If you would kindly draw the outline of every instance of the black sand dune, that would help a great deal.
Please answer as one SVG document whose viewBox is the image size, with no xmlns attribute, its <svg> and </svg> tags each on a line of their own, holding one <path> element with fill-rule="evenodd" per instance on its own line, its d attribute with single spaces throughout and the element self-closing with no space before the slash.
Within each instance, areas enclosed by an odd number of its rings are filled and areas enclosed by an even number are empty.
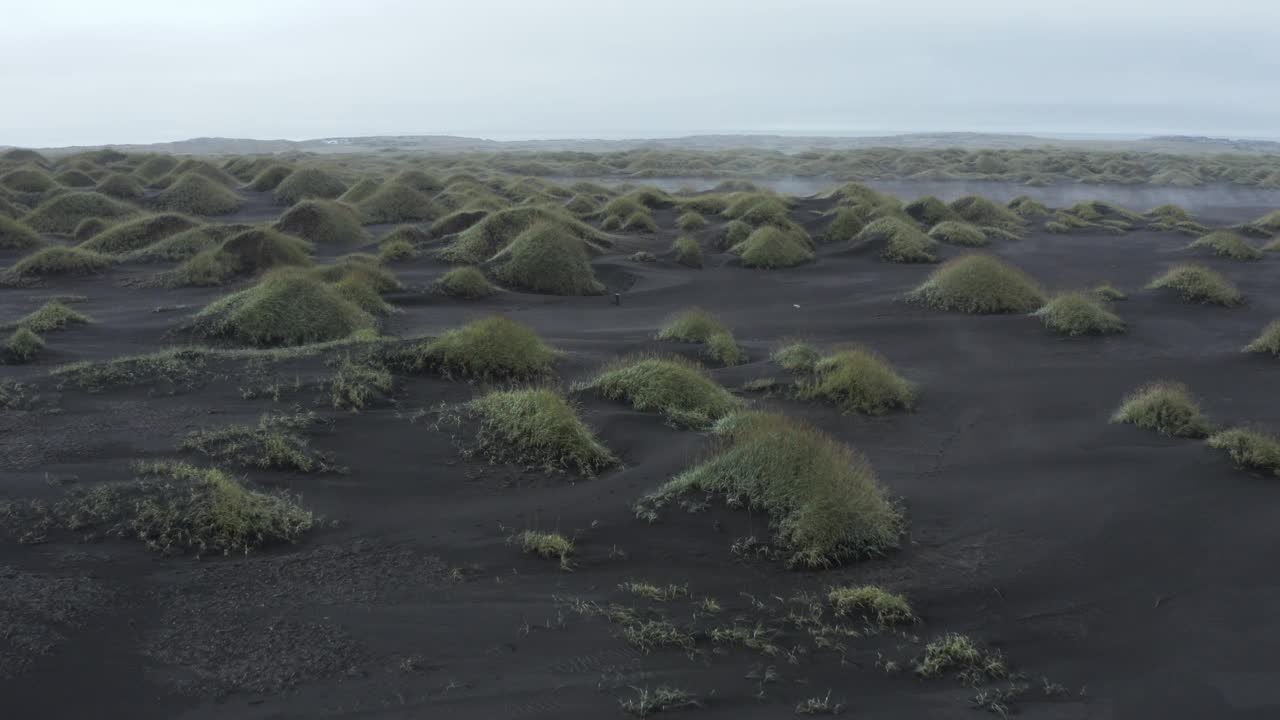
<svg viewBox="0 0 1280 720">
<path fill-rule="evenodd" d="M 694 693 L 702 706 L 664 713 L 689 718 L 788 718 L 805 699 L 827 697 L 851 718 L 981 717 L 974 690 L 950 676 L 922 681 L 908 669 L 925 641 L 954 630 L 1000 652 L 1019 677 L 988 684 L 989 692 L 1026 685 L 1010 711 L 1029 718 L 1273 718 L 1280 714 L 1276 550 L 1280 479 L 1240 470 L 1208 446 L 1107 422 L 1123 394 L 1148 381 L 1173 378 L 1193 388 L 1213 421 L 1280 430 L 1277 359 L 1239 352 L 1280 310 L 1280 255 L 1249 263 L 1197 258 L 1237 282 L 1249 301 L 1237 309 L 1192 305 L 1141 288 L 1165 266 L 1188 259 L 1186 236 L 1157 232 L 1045 234 L 990 247 L 1056 292 L 1111 282 L 1131 297 L 1114 305 L 1130 329 L 1114 337 L 1062 339 L 1026 315 L 974 316 L 932 311 L 901 300 L 937 266 L 895 264 L 821 244 L 816 262 L 782 270 L 751 271 L 713 244 L 724 224 L 717 217 L 701 232 L 705 269 L 626 260 L 638 248 L 666 256 L 677 210 L 656 210 L 657 235 L 626 235 L 591 263 L 611 295 L 563 298 L 506 291 L 478 301 L 452 300 L 427 289 L 450 266 L 423 255 L 392 267 L 406 288 L 386 296 L 397 308 L 382 331 L 403 337 L 434 334 L 492 312 L 526 323 L 563 352 L 554 381 L 568 388 L 622 353 L 660 351 L 696 356 L 697 348 L 652 339 L 670 313 L 696 304 L 720 316 L 750 357 L 746 364 L 709 370 L 717 381 L 760 406 L 806 419 L 865 454 L 910 523 L 902 548 L 885 556 L 822 571 L 787 570 L 780 561 L 731 554 L 735 540 L 770 537 L 767 517 L 715 503 L 701 514 L 670 509 L 653 525 L 635 517 L 630 504 L 709 452 L 708 434 L 668 427 L 659 415 L 575 392 L 584 418 L 623 465 L 586 480 L 461 458 L 449 435 L 431 428 L 433 410 L 472 398 L 478 387 L 428 374 L 397 374 L 393 398 L 356 413 L 332 409 L 321 384 L 338 352 L 270 362 L 212 358 L 192 377 L 89 392 L 64 385 L 49 371 L 69 361 L 103 361 L 186 342 L 184 320 L 229 288 L 156 288 L 143 283 L 157 268 L 125 263 L 99 276 L 0 289 L 0 320 L 17 319 L 53 296 L 80 295 L 93 323 L 49 334 L 47 350 L 32 365 L 0 366 L 3 378 L 26 386 L 0 417 L 0 500 L 52 502 L 67 489 L 126 477 L 133 460 L 196 456 L 175 451 L 188 432 L 257 420 L 264 412 L 316 411 L 323 420 L 306 437 L 338 470 L 318 473 L 232 468 L 259 486 L 293 491 L 325 520 L 298 543 L 232 557 L 164 557 L 128 540 L 55 531 L 0 541 L 0 707 L 12 718 L 624 718 L 619 702 L 664 685 Z M 739 390 L 745 382 L 787 374 L 767 359 L 779 340 L 798 336 L 822 348 L 853 342 L 876 349 L 921 390 L 915 410 L 876 417 L 845 415 L 825 404 Z M 661 605 L 674 621 L 763 628 L 778 648 L 771 653 L 699 639 L 696 653 L 660 648 L 647 653 L 620 638 L 621 626 L 574 611 L 576 602 L 654 607 L 618 589 L 627 580 L 687 586 L 688 596 Z M 797 595 L 849 583 L 877 584 L 907 595 L 921 623 L 905 630 L 844 639 L 843 650 L 821 647 L 784 620 Z M 577 537 L 573 571 L 521 552 L 508 538 L 526 529 L 555 530 Z M 225 222 L 262 222 L 278 215 L 267 194 L 242 193 L 247 202 Z M 1210 207 L 1199 214 L 1222 223 L 1252 220 L 1257 211 Z M 804 225 L 830 203 L 809 199 L 791 212 Z M 709 596 L 723 606 L 716 620 L 697 619 L 698 603 Z"/>
</svg>

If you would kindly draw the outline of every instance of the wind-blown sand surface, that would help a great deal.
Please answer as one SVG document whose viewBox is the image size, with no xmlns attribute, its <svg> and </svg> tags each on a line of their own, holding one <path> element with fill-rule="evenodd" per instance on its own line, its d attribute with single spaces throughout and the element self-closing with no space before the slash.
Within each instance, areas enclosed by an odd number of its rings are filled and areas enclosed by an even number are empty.
<svg viewBox="0 0 1280 720">
<path fill-rule="evenodd" d="M 818 648 L 782 623 L 790 597 L 846 583 L 877 583 L 907 595 L 922 623 L 907 631 L 924 641 L 953 630 L 1000 651 L 1029 687 L 1016 712 L 1032 718 L 1273 718 L 1280 712 L 1280 582 L 1275 571 L 1280 479 L 1240 470 L 1202 442 L 1173 439 L 1107 420 L 1124 394 L 1153 379 L 1187 383 L 1214 422 L 1280 429 L 1278 360 L 1239 352 L 1280 310 L 1280 254 L 1251 263 L 1196 257 L 1235 281 L 1249 300 L 1238 309 L 1191 305 L 1141 288 L 1165 266 L 1189 258 L 1186 235 L 1151 232 L 1051 235 L 1037 229 L 991 248 L 1055 292 L 1111 282 L 1131 296 L 1114 306 L 1130 330 L 1107 338 L 1059 338 L 1026 315 L 974 316 L 932 311 L 901 300 L 937 266 L 891 264 L 841 244 L 819 245 L 817 262 L 783 270 L 753 271 L 714 247 L 719 219 L 702 232 L 705 269 L 626 260 L 638 248 L 666 254 L 676 212 L 659 210 L 655 235 L 619 235 L 617 250 L 591 261 L 599 278 L 622 297 L 553 297 L 511 292 L 463 303 L 424 290 L 450 266 L 424 256 L 392 266 L 407 289 L 386 296 L 398 309 L 383 331 L 403 337 L 433 334 L 495 312 L 529 325 L 566 354 L 555 370 L 566 388 L 620 354 L 652 350 L 696 356 L 698 348 L 653 339 L 668 315 L 695 304 L 719 315 L 748 353 L 748 363 L 709 371 L 718 382 L 760 406 L 806 419 L 865 454 L 910 523 L 900 551 L 824 571 L 791 571 L 774 559 L 745 559 L 729 552 L 735 539 L 770 536 L 766 517 L 716 504 L 701 514 L 669 510 L 654 525 L 636 518 L 630 504 L 709 452 L 708 434 L 666 426 L 660 416 L 577 392 L 582 416 L 624 465 L 589 480 L 460 458 L 449 434 L 431 428 L 430 411 L 474 397 L 478 387 L 429 375 L 397 376 L 393 399 L 357 414 L 330 409 L 317 384 L 332 371 L 322 355 L 259 365 L 216 360 L 191 387 L 118 387 L 94 394 L 58 386 L 52 367 L 152 351 L 183 339 L 174 329 L 226 288 L 161 289 L 138 286 L 156 267 L 122 264 L 99 276 L 0 289 L 0 321 L 16 319 L 55 295 L 83 295 L 92 324 L 60 332 L 34 364 L 0 367 L 3 376 L 32 386 L 24 406 L 0 411 L 0 497 L 53 499 L 66 487 L 124 477 L 136 459 L 173 457 L 185 433 L 301 406 L 328 421 L 309 438 L 341 472 L 235 471 L 262 486 L 292 490 L 326 521 L 296 544 L 238 557 L 164 557 L 126 540 L 53 534 L 43 543 L 0 542 L 0 707 L 11 718 L 623 718 L 618 701 L 664 684 L 696 693 L 704 705 L 669 713 L 694 718 L 786 718 L 803 699 L 829 695 L 852 718 L 982 717 L 961 683 L 884 670 L 884 660 L 907 667 L 921 644 L 893 633 L 846 639 L 844 652 Z M 740 390 L 747 381 L 786 374 L 767 359 L 780 340 L 798 336 L 822 348 L 857 342 L 882 354 L 921 391 L 915 410 L 876 417 L 845 415 L 828 405 Z M 675 622 L 695 622 L 697 601 L 714 596 L 723 607 L 717 623 L 780 628 L 778 656 L 737 647 L 639 651 L 605 619 L 578 615 L 571 601 L 644 605 L 617 588 L 629 579 L 688 586 L 689 596 L 664 605 Z M 522 552 L 508 537 L 529 528 L 578 534 L 572 571 Z M 278 214 L 265 195 L 241 192 L 248 204 L 228 222 L 258 222 Z M 1222 223 L 1252 220 L 1258 209 L 1208 208 L 1198 214 Z M 791 216 L 809 226 L 830 201 L 806 199 Z"/>
</svg>

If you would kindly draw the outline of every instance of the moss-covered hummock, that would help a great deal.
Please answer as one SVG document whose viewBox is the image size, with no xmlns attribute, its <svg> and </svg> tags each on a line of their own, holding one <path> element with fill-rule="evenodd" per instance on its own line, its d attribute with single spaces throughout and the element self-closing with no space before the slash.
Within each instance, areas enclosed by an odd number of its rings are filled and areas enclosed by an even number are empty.
<svg viewBox="0 0 1280 720">
<path fill-rule="evenodd" d="M 113 173 L 103 178 L 96 186 L 96 191 L 108 196 L 127 201 L 141 199 L 145 194 L 145 189 L 141 182 L 130 175 L 122 173 Z"/>
<path fill-rule="evenodd" d="M 284 179 L 293 172 L 293 168 L 287 165 L 279 164 L 273 164 L 262 170 L 247 184 L 247 189 L 259 192 L 267 192 L 274 191 Z"/>
<path fill-rule="evenodd" d="M 535 226 L 547 224 L 557 226 L 561 234 L 577 239 L 587 253 L 597 253 L 612 244 L 610 240 L 603 234 L 559 209 L 534 206 L 512 208 L 487 214 L 484 218 L 458 234 L 450 245 L 439 252 L 440 258 L 450 262 L 473 264 L 487 262 L 507 248 L 520 236 Z M 433 236 L 439 234 L 433 228 Z"/>
<path fill-rule="evenodd" d="M 44 333 L 90 322 L 90 318 L 57 300 L 52 300 L 17 321 L 14 325 L 20 328 L 25 328 L 36 333 Z"/>
<path fill-rule="evenodd" d="M 658 509 L 690 493 L 710 493 L 745 502 L 746 507 L 768 513 L 776 544 L 790 553 L 789 564 L 796 567 L 820 568 L 863 557 L 881 554 L 896 546 L 905 522 L 880 486 L 869 463 L 862 455 L 810 425 L 786 416 L 757 412 L 735 414 L 716 424 L 717 433 L 725 439 L 716 455 L 680 474 L 638 503 L 638 513 L 652 517 Z"/>
<path fill-rule="evenodd" d="M 23 166 L 0 175 L 0 186 L 12 191 L 20 193 L 44 193 L 54 188 L 58 185 L 51 176 L 41 168 L 29 166 Z"/>
<path fill-rule="evenodd" d="M 384 184 L 359 202 L 358 209 L 367 223 L 394 223 L 429 220 L 442 214 L 439 208 L 434 204 L 429 196 L 407 184 L 392 181 Z"/>
<path fill-rule="evenodd" d="M 991 241 L 983 231 L 974 225 L 959 221 L 943 221 L 933 226 L 929 231 L 928 236 L 937 241 L 949 244 L 967 247 L 981 247 L 990 245 Z"/>
<path fill-rule="evenodd" d="M 170 278 L 171 284 L 183 286 L 204 286 L 219 285 L 238 275 L 249 275 L 284 266 L 305 266 L 311 264 L 312 245 L 304 240 L 267 228 L 252 228 L 235 234 L 223 240 L 215 247 L 202 251 L 186 260 L 173 271 Z"/>
<path fill-rule="evenodd" d="M 978 314 L 1030 312 L 1038 309 L 1046 301 L 1043 292 L 1035 282 L 1019 269 L 993 256 L 974 254 L 952 259 L 930 274 L 926 281 L 908 295 L 910 301 L 938 309 Z"/>
<path fill-rule="evenodd" d="M 45 344 L 42 338 L 27 327 L 18 327 L 6 340 L 3 347 L 4 362 L 12 364 L 21 364 L 29 362 L 44 349 Z"/>
</svg>

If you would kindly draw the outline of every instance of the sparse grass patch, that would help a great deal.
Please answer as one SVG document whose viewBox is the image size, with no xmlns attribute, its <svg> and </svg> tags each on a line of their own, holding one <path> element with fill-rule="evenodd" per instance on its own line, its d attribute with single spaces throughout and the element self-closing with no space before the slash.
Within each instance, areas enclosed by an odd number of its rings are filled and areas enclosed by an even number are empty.
<svg viewBox="0 0 1280 720">
<path fill-rule="evenodd" d="M 646 251 L 638 251 L 627 258 L 631 261 L 639 263 L 653 263 L 658 261 L 658 259 L 653 253 Z"/>
<path fill-rule="evenodd" d="M 540 466 L 547 472 L 573 471 L 588 477 L 619 462 L 612 452 L 597 440 L 590 428 L 581 420 L 572 404 L 560 393 L 549 388 L 492 391 L 470 402 L 466 407 L 479 421 L 475 452 L 494 462 L 508 462 Z"/>
<path fill-rule="evenodd" d="M 544 343 L 531 328 L 504 317 L 492 316 L 473 321 L 459 328 L 448 330 L 433 340 L 421 342 L 408 350 L 408 361 L 415 370 L 434 370 L 448 376 L 456 375 L 464 378 L 484 380 L 532 380 L 548 377 L 559 352 Z"/>
<path fill-rule="evenodd" d="M 1233 428 L 1215 433 L 1208 438 L 1207 442 L 1210 447 L 1226 451 L 1234 463 L 1240 467 L 1265 471 L 1280 476 L 1280 439 L 1258 431 L 1241 428 Z"/>
<path fill-rule="evenodd" d="M 937 309 L 978 314 L 1028 312 L 1038 309 L 1044 302 L 1043 292 L 1035 282 L 1019 269 L 992 256 L 974 254 L 955 258 L 945 263 L 931 274 L 924 282 L 907 296 L 908 300 Z"/>
<path fill-rule="evenodd" d="M 1249 243 L 1241 236 L 1230 231 L 1220 230 L 1201 237 L 1190 244 L 1187 249 L 1203 249 L 1212 251 L 1216 255 L 1229 258 L 1234 260 L 1249 261 L 1260 260 L 1263 256 L 1263 252 Z"/>
<path fill-rule="evenodd" d="M 638 356 L 614 360 L 606 365 L 596 377 L 584 385 L 582 389 L 594 389 L 604 398 L 628 403 L 637 410 L 661 412 L 676 426 L 701 428 L 708 427 L 717 420 L 742 407 L 742 402 L 708 377 L 699 365 L 677 357 Z"/>
<path fill-rule="evenodd" d="M 18 260 L 10 269 L 13 274 L 24 277 L 69 276 L 81 276 L 95 274 L 104 270 L 112 264 L 112 260 L 109 256 L 75 247 L 49 246 L 38 250 Z"/>
<path fill-rule="evenodd" d="M 732 415 L 718 423 L 715 430 L 726 439 L 717 452 L 704 462 L 685 471 L 639 502 L 636 512 L 643 517 L 656 518 L 657 509 L 686 494 L 699 491 L 725 496 L 735 503 L 768 513 L 779 545 L 791 552 L 789 565 L 811 568 L 827 567 L 857 557 L 881 553 L 896 545 L 904 520 L 883 493 L 868 462 L 861 455 L 813 427 L 791 418 L 767 413 L 751 412 Z"/>
<path fill-rule="evenodd" d="M 1198 403 L 1192 398 L 1188 389 L 1180 383 L 1156 382 L 1144 386 L 1126 396 L 1121 405 L 1111 418 L 1111 422 L 1129 424 L 1174 437 L 1197 438 L 1205 437 L 1211 430 L 1211 426 L 1202 415 Z"/>
<path fill-rule="evenodd" d="M 839 351 L 818 361 L 814 366 L 813 377 L 797 383 L 797 392 L 800 397 L 808 399 L 819 398 L 832 402 L 844 411 L 878 415 L 897 409 L 908 409 L 914 404 L 916 389 L 913 384 L 897 375 L 884 358 L 866 348 L 853 348 Z"/>
<path fill-rule="evenodd" d="M 926 644 L 924 655 L 914 666 L 914 671 L 919 677 L 928 679 L 937 677 L 948 671 L 957 671 L 959 679 L 970 685 L 976 685 L 991 679 L 1001 679 L 1008 676 L 1008 669 L 1000 655 L 981 651 L 969 637 L 955 633 L 948 633 Z"/>
<path fill-rule="evenodd" d="M 574 542 L 560 533 L 526 530 L 519 535 L 519 542 L 523 551 L 547 559 L 559 560 L 562 569 L 569 569 L 571 565 L 571 557 L 575 549 Z"/>
<path fill-rule="evenodd" d="M 61 301 L 53 300 L 46 303 L 36 310 L 17 321 L 14 325 L 19 328 L 25 328 L 36 333 L 42 333 L 65 328 L 71 325 L 85 324 L 91 321 L 89 317 L 71 308 Z"/>
<path fill-rule="evenodd" d="M 300 431 L 317 423 L 319 419 L 313 412 L 290 415 L 264 414 L 256 426 L 232 425 L 218 429 L 196 431 L 188 434 L 182 445 L 183 449 L 194 450 L 221 462 L 231 462 L 245 466 L 266 469 L 292 470 L 305 473 L 326 469 L 327 465 L 323 457 L 311 449 Z"/>
<path fill-rule="evenodd" d="M 1103 306 L 1100 300 L 1083 293 L 1064 293 L 1054 297 L 1033 314 L 1039 317 L 1046 327 L 1059 334 L 1070 336 L 1115 334 L 1124 332 L 1126 326 L 1123 320 Z"/>
<path fill-rule="evenodd" d="M 904 596 L 887 591 L 877 586 L 865 585 L 836 587 L 830 589 L 827 598 L 838 618 L 859 615 L 883 628 L 914 623 L 917 619 L 908 602 Z"/>
<path fill-rule="evenodd" d="M 123 357 L 100 363 L 78 362 L 56 368 L 50 374 L 58 380 L 58 388 L 68 386 L 94 393 L 110 388 L 147 385 L 154 389 L 193 386 L 202 375 L 207 361 L 207 353 L 201 349 L 177 348 L 147 354 Z"/>
<path fill-rule="evenodd" d="M 975 226 L 961 221 L 943 221 L 933 226 L 929 231 L 928 236 L 933 239 L 944 243 L 967 247 L 981 247 L 990 245 L 991 241 L 982 230 Z"/>
<path fill-rule="evenodd" d="M 20 327 L 6 339 L 4 346 L 4 358 L 7 363 L 14 364 L 20 364 L 29 362 L 44 349 L 45 344 L 42 338 L 28 328 Z"/>
<path fill-rule="evenodd" d="M 1199 264 L 1181 264 L 1171 268 L 1164 274 L 1155 278 L 1147 285 L 1147 289 L 1167 289 L 1176 292 L 1181 299 L 1188 302 L 1226 306 L 1234 306 L 1243 303 L 1243 297 L 1234 284 L 1215 271 Z"/>
<path fill-rule="evenodd" d="M 695 238 L 688 236 L 681 236 L 675 240 L 673 247 L 676 262 L 687 267 L 699 269 L 703 268 L 703 255 L 700 246 Z"/>
<path fill-rule="evenodd" d="M 257 285 L 214 301 L 196 315 L 194 329 L 200 336 L 222 338 L 253 346 L 294 345 L 338 339 L 350 336 L 358 331 L 374 328 L 375 322 L 368 312 L 346 298 L 338 288 L 300 270 L 282 269 L 265 276 Z"/>
<path fill-rule="evenodd" d="M 627 581 L 619 584 L 618 588 L 622 591 L 640 598 L 656 602 L 666 602 L 677 599 L 689 597 L 688 585 L 681 585 L 669 584 L 665 586 L 660 586 L 652 583 L 639 581 Z"/>
<path fill-rule="evenodd" d="M 687 692 L 670 686 L 659 686 L 651 691 L 648 687 L 642 688 L 632 688 L 637 695 L 633 698 L 619 701 L 622 708 L 627 713 L 640 718 L 645 718 L 655 713 L 671 710 L 692 708 L 701 706 L 698 700 Z"/>
<path fill-rule="evenodd" d="M 392 373 L 383 365 L 371 359 L 354 360 L 348 355 L 342 359 L 333 375 L 328 380 L 331 403 L 335 409 L 346 409 L 356 413 L 363 410 L 374 398 L 391 392 L 394 383 Z"/>
</svg>

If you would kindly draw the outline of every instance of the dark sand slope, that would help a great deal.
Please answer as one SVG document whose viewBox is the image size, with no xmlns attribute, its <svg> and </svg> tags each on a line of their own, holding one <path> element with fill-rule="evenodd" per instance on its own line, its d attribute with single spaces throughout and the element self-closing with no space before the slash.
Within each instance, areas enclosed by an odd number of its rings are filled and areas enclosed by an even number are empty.
<svg viewBox="0 0 1280 720">
<path fill-rule="evenodd" d="M 96 277 L 0 289 L 0 320 L 10 322 L 57 295 L 87 295 L 76 306 L 95 322 L 48 334 L 48 349 L 32 365 L 0 366 L 4 379 L 26 383 L 23 400 L 0 412 L 0 499 L 53 501 L 69 488 L 126 478 L 135 459 L 205 459 L 175 451 L 188 432 L 256 421 L 264 413 L 314 409 L 324 421 L 305 435 L 336 469 L 317 473 L 231 468 L 260 487 L 289 489 L 325 520 L 297 544 L 233 557 L 163 557 L 131 541 L 50 530 L 44 543 L 19 543 L 11 524 L 0 544 L 0 704 L 7 718 L 624 718 L 619 702 L 665 685 L 693 692 L 703 705 L 662 715 L 697 718 L 789 718 L 800 701 L 828 696 L 852 718 L 984 717 L 954 673 L 923 681 L 908 669 L 926 641 L 952 630 L 999 651 L 1028 687 L 1015 712 L 1033 718 L 1273 718 L 1280 715 L 1276 558 L 1280 479 L 1240 470 L 1202 442 L 1168 438 L 1107 420 L 1124 394 L 1149 380 L 1173 378 L 1193 388 L 1212 421 L 1280 430 L 1280 363 L 1239 350 L 1280 312 L 1280 254 L 1252 263 L 1197 257 L 1236 282 L 1249 300 L 1237 309 L 1190 305 L 1141 287 L 1166 266 L 1188 259 L 1185 236 L 1169 233 L 1049 235 L 1039 231 L 989 248 L 1056 292 L 1111 282 L 1131 296 L 1113 306 L 1130 328 L 1117 337 L 1061 339 L 1026 315 L 974 316 L 937 312 L 901 300 L 937 266 L 891 264 L 841 246 L 818 246 L 818 261 L 783 270 L 752 271 L 713 246 L 723 221 L 702 230 L 705 270 L 626 260 L 637 248 L 667 254 L 678 210 L 659 209 L 657 235 L 618 235 L 618 246 L 591 261 L 597 276 L 623 299 L 502 293 L 477 301 L 450 300 L 427 289 L 449 266 L 422 255 L 393 267 L 406 289 L 386 295 L 398 308 L 384 330 L 400 337 L 431 335 L 495 311 L 528 325 L 565 354 L 555 369 L 566 388 L 621 354 L 649 350 L 696 355 L 698 347 L 653 339 L 668 315 L 695 304 L 718 315 L 750 356 L 746 364 L 709 370 L 714 379 L 759 406 L 805 419 L 864 453 L 905 512 L 910 530 L 902 548 L 884 557 L 813 573 L 730 553 L 735 540 L 770 537 L 766 517 L 716 503 L 700 514 L 669 507 L 654 525 L 635 518 L 630 505 L 706 454 L 710 438 L 587 392 L 575 394 L 583 417 L 624 465 L 587 480 L 462 459 L 448 434 L 431 429 L 437 407 L 470 399 L 479 388 L 429 375 L 397 374 L 393 397 L 358 414 L 332 409 L 323 382 L 335 353 L 269 362 L 212 358 L 190 379 L 89 393 L 48 374 L 58 364 L 152 351 L 181 339 L 185 319 L 228 288 L 163 289 L 139 286 L 156 268 L 125 264 Z M 748 380 L 788 376 L 767 357 L 787 337 L 800 337 L 823 349 L 853 341 L 878 351 L 920 389 L 915 410 L 874 417 L 843 415 L 828 405 L 739 390 Z M 816 646 L 809 634 L 782 621 L 800 592 L 823 596 L 832 585 L 871 583 L 907 595 L 921 624 L 841 641 L 844 652 Z M 580 614 L 583 603 L 663 609 L 676 624 L 777 629 L 771 654 L 696 638 L 696 650 L 635 648 L 608 619 Z M 529 528 L 577 536 L 572 571 L 523 552 L 510 538 Z M 617 587 L 628 580 L 687 586 L 688 595 L 664 603 L 640 600 Z M 276 216 L 262 195 L 241 193 L 250 200 L 225 222 L 260 222 Z M 827 203 L 806 199 L 791 214 L 804 225 Z M 723 607 L 713 618 L 698 609 L 707 596 Z"/>
</svg>

